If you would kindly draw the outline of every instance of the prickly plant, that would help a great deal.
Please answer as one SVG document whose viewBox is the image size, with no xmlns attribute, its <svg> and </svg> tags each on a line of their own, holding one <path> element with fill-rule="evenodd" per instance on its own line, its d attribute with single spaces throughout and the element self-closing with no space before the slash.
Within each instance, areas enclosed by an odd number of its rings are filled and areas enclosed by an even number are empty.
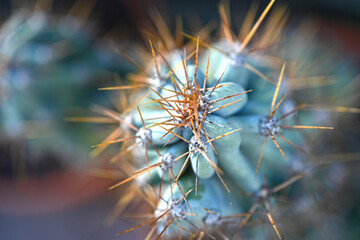
<svg viewBox="0 0 360 240">
<path fill-rule="evenodd" d="M 110 52 L 106 52 L 94 44 L 95 38 L 93 28 L 87 19 L 91 11 L 90 5 L 81 9 L 77 2 L 67 16 L 57 15 L 50 10 L 51 6 L 47 5 L 51 1 L 38 1 L 33 8 L 13 9 L 14 13 L 3 23 L 0 29 L 0 47 L 1 75 L 0 86 L 1 90 L 0 103 L 0 130 L 2 137 L 1 144 L 7 159 L 20 160 L 21 163 L 3 163 L 8 166 L 22 164 L 28 160 L 29 169 L 37 169 L 46 156 L 67 164 L 87 159 L 88 147 L 91 141 L 86 144 L 86 138 L 91 139 L 90 134 L 83 138 L 78 136 L 85 136 L 82 126 L 75 128 L 65 121 L 64 118 L 74 112 L 75 106 L 87 108 L 87 98 L 100 99 L 93 88 L 88 88 L 96 79 L 112 77 L 108 70 L 115 70 L 104 60 L 104 56 L 111 56 Z M 52 165 L 48 163 L 44 165 Z"/>
<path fill-rule="evenodd" d="M 326 131 L 329 137 L 333 128 L 329 122 L 319 117 L 318 111 L 359 113 L 359 109 L 321 103 L 315 104 L 316 97 L 307 96 L 307 91 L 324 91 L 330 95 L 338 86 L 321 75 L 321 68 L 312 72 L 304 69 L 313 68 L 317 59 L 306 58 L 306 64 L 297 65 L 299 53 L 286 51 L 286 45 L 280 41 L 287 14 L 283 8 L 273 12 L 261 32 L 260 27 L 275 1 L 271 0 L 258 19 L 254 22 L 255 6 L 251 8 L 238 35 L 233 34 L 224 5 L 219 6 L 221 21 L 221 39 L 210 43 L 196 35 L 182 34 L 192 43 L 191 47 L 172 45 L 174 49 L 161 48 L 161 43 L 149 40 L 151 61 L 142 66 L 122 52 L 125 57 L 139 69 L 139 74 L 131 77 L 130 85 L 108 87 L 101 90 L 120 91 L 121 96 L 127 96 L 123 103 L 123 109 L 118 112 L 103 108 L 101 113 L 118 124 L 115 130 L 101 143 L 97 145 L 101 152 L 110 144 L 120 144 L 121 151 L 109 160 L 125 173 L 125 179 L 112 186 L 110 190 L 123 185 L 129 185 L 121 201 L 127 205 L 140 196 L 153 207 L 152 214 L 142 223 L 119 234 L 123 234 L 144 226 L 151 228 L 147 238 L 224 239 L 238 239 L 245 236 L 251 239 L 284 238 L 286 232 L 280 225 L 274 209 L 275 202 L 273 197 L 281 191 L 329 163 L 313 153 L 314 148 L 322 145 L 311 145 Z M 250 220 L 262 215 L 273 230 L 269 232 L 267 227 L 249 224 Z M 160 39 L 170 39 L 160 35 L 165 31 L 159 31 Z M 300 77 L 298 71 L 306 71 Z M 322 86 L 332 86 L 324 90 Z M 299 98 L 298 91 L 302 93 Z"/>
</svg>

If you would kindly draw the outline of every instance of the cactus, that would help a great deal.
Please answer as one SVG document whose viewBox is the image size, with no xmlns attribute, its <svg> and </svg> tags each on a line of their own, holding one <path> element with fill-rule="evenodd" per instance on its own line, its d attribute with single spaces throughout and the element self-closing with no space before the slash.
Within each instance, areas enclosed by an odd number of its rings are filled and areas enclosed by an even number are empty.
<svg viewBox="0 0 360 240">
<path fill-rule="evenodd" d="M 194 237 L 216 239 L 238 238 L 253 215 L 264 215 L 274 231 L 269 232 L 257 226 L 245 229 L 245 236 L 264 239 L 275 236 L 284 240 L 284 231 L 279 225 L 273 210 L 273 195 L 327 164 L 311 153 L 310 140 L 321 136 L 322 132 L 334 129 L 331 125 L 316 116 L 318 110 L 359 113 L 359 109 L 314 103 L 310 95 L 304 103 L 306 92 L 322 91 L 331 96 L 338 83 L 332 85 L 321 79 L 315 86 L 308 84 L 314 76 L 299 77 L 290 73 L 297 70 L 295 53 L 290 53 L 290 61 L 284 52 L 284 45 L 275 50 L 279 56 L 273 57 L 263 51 L 283 34 L 282 29 L 286 16 L 284 9 L 280 9 L 270 17 L 262 35 L 256 43 L 251 42 L 275 1 L 271 0 L 251 29 L 245 25 L 238 39 L 232 31 L 223 4 L 219 7 L 223 36 L 220 40 L 209 43 L 197 36 L 185 35 L 195 45 L 189 49 L 161 49 L 153 40 L 149 43 L 152 60 L 142 67 L 123 53 L 141 72 L 138 76 L 131 75 L 131 79 L 142 79 L 134 84 L 103 88 L 102 90 L 117 90 L 129 96 L 123 112 L 116 112 L 109 109 L 102 109 L 101 113 L 119 124 L 117 129 L 96 147 L 101 147 L 100 153 L 110 144 L 121 144 L 121 152 L 109 160 L 129 175 L 109 189 L 132 183 L 124 195 L 136 200 L 133 188 L 148 189 L 139 191 L 148 193 L 149 183 L 156 194 L 151 205 L 155 206 L 152 217 L 136 227 L 120 232 L 123 234 L 146 225 L 151 228 L 148 237 L 169 239 Z M 296 91 L 305 92 L 300 98 Z M 319 88 L 324 85 L 330 87 L 324 90 Z M 293 167 L 300 162 L 301 168 Z M 137 170 L 132 173 L 134 166 Z"/>
<path fill-rule="evenodd" d="M 95 36 L 92 30 L 93 28 L 83 15 L 78 15 L 73 11 L 69 15 L 63 16 L 52 14 L 49 9 L 37 5 L 34 10 L 23 8 L 15 11 L 4 23 L 0 29 L 0 52 L 2 68 L 1 74 L 0 127 L 4 149 L 15 147 L 15 149 L 8 150 L 9 154 L 16 151 L 27 155 L 20 157 L 20 163 L 6 163 L 10 166 L 27 162 L 30 173 L 35 171 L 40 165 L 44 164 L 44 158 L 51 156 L 56 166 L 73 164 L 87 161 L 88 147 L 97 137 L 85 133 L 85 128 L 80 126 L 76 127 L 63 120 L 77 107 L 88 108 L 88 100 L 98 101 L 103 97 L 92 87 L 88 87 L 98 79 L 112 79 L 112 71 L 119 70 L 104 60 L 104 56 L 115 56 L 111 52 L 100 48 L 94 44 Z M 82 10 L 81 14 L 88 14 L 91 9 L 87 8 Z M 10 160 L 17 160 L 17 156 L 9 156 Z M 48 159 L 45 165 L 51 166 Z"/>
</svg>

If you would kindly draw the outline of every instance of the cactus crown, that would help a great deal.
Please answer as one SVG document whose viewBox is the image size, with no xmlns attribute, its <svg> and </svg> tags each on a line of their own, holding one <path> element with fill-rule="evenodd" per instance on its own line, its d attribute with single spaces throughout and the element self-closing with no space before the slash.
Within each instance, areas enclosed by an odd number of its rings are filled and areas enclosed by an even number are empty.
<svg viewBox="0 0 360 240">
<path fill-rule="evenodd" d="M 214 233 L 223 237 L 227 234 L 220 232 L 223 227 L 235 222 L 238 217 L 243 219 L 229 236 L 235 236 L 247 223 L 258 207 L 262 207 L 267 218 L 279 239 L 283 239 L 269 206 L 271 196 L 300 179 L 310 172 L 311 168 L 287 179 L 287 174 L 282 175 L 283 181 L 271 188 L 256 175 L 260 170 L 270 178 L 276 176 L 271 171 L 277 168 L 270 165 L 283 166 L 291 165 L 293 160 L 299 153 L 310 156 L 301 146 L 306 146 L 306 136 L 290 130 L 312 129 L 329 130 L 333 127 L 314 126 L 311 118 L 307 117 L 305 122 L 311 125 L 303 125 L 299 119 L 304 117 L 301 111 L 305 105 L 296 103 L 292 90 L 286 82 L 289 78 L 285 62 L 279 60 L 276 64 L 270 61 L 266 54 L 249 48 L 249 43 L 275 1 L 272 0 L 247 34 L 241 39 L 236 39 L 231 31 L 222 4 L 219 8 L 222 22 L 224 38 L 215 43 L 209 44 L 195 37 L 183 34 L 195 44 L 194 51 L 173 49 L 160 50 L 158 46 L 149 40 L 152 59 L 144 69 L 130 59 L 142 72 L 138 75 L 144 78 L 139 86 L 136 82 L 132 85 L 111 87 L 103 90 L 133 90 L 132 107 L 126 110 L 127 137 L 112 140 L 99 145 L 121 142 L 123 151 L 119 155 L 132 154 L 134 148 L 137 156 L 133 161 L 140 169 L 132 175 L 110 188 L 125 184 L 147 173 L 138 184 L 145 186 L 150 182 L 158 195 L 155 212 L 150 221 L 140 225 L 156 226 L 158 230 L 157 238 L 163 236 L 167 239 L 179 234 L 185 236 L 197 234 L 214 238 Z M 228 193 L 233 189 L 240 189 L 247 195 L 253 197 L 253 204 L 245 214 L 244 209 L 248 208 L 249 202 L 236 192 Z M 106 111 L 107 115 L 124 123 L 124 113 L 117 114 Z M 270 34 L 274 29 L 268 27 L 264 34 L 271 40 Z M 266 169 L 259 168 L 264 158 Z M 279 21 L 279 15 L 268 21 Z M 274 144 L 266 145 L 269 137 Z M 131 139 L 136 139 L 134 144 L 127 144 Z M 113 162 L 121 161 L 120 157 L 116 157 Z M 147 90 L 134 90 L 141 86 Z M 274 35 L 279 36 L 277 30 Z M 290 159 L 288 163 L 283 159 Z"/>
</svg>

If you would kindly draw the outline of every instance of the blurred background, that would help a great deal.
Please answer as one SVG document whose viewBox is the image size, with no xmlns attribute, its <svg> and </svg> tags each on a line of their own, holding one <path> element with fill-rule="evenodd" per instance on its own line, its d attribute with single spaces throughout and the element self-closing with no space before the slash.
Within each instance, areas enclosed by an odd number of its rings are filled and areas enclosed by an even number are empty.
<svg viewBox="0 0 360 240">
<path fill-rule="evenodd" d="M 195 33 L 193 26 L 202 26 L 212 21 L 219 23 L 217 6 L 219 2 L 214 0 L 183 1 L 147 0 L 77 0 L 40 0 L 36 2 L 21 0 L 0 0 L 0 134 L 0 239 L 10 240 L 25 239 L 62 239 L 73 240 L 118 239 L 115 234 L 137 224 L 121 216 L 113 225 L 106 224 L 105 220 L 123 192 L 106 190 L 116 181 L 111 178 L 101 178 L 89 173 L 93 167 L 103 167 L 109 156 L 94 158 L 90 155 L 92 145 L 99 143 L 111 131 L 107 125 L 69 121 L 73 117 L 90 116 L 95 104 L 112 107 L 111 96 L 107 92 L 97 91 L 99 87 L 117 84 L 116 76 L 125 77 L 127 73 L 135 70 L 133 66 L 115 51 L 116 47 L 123 49 L 137 45 L 146 46 L 146 39 L 142 38 L 141 30 L 145 29 L 151 32 L 154 28 L 148 13 L 156 7 L 172 31 L 174 29 L 176 16 L 181 15 L 184 22 L 184 32 Z M 350 62 L 354 73 L 360 73 L 360 0 L 278 0 L 274 6 L 287 6 L 289 13 L 289 23 L 287 28 L 289 32 L 306 17 L 310 17 L 320 24 L 317 36 L 319 42 L 327 45 L 340 57 Z M 360 239 L 360 208 L 357 204 L 360 200 L 359 177 L 355 174 L 360 171 L 360 163 L 353 162 L 338 168 L 347 176 L 337 192 L 345 197 L 332 203 L 343 219 L 344 239 Z M 358 151 L 360 118 L 355 115 L 350 118 L 343 118 L 338 126 L 344 126 L 343 137 L 350 132 L 353 145 L 342 146 L 345 151 Z M 230 1 L 232 23 L 235 29 L 249 8 L 252 0 Z M 146 228 L 133 233 L 122 235 L 120 239 L 144 239 Z M 260 10 L 264 8 L 268 1 L 259 1 Z M 360 107 L 359 101 L 354 101 L 352 107 Z"/>
</svg>

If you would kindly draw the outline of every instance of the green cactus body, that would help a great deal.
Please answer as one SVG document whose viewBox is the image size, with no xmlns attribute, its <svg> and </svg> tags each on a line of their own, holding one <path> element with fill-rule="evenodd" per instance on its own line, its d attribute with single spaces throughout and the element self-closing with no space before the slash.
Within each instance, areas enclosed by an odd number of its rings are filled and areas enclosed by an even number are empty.
<svg viewBox="0 0 360 240">
<path fill-rule="evenodd" d="M 326 121 L 319 121 L 313 112 L 300 111 L 305 109 L 301 104 L 303 99 L 312 96 L 302 95 L 300 101 L 295 93 L 298 89 L 293 87 L 299 83 L 294 83 L 288 65 L 281 60 L 280 64 L 261 51 L 254 53 L 247 44 L 243 46 L 240 40 L 227 37 L 210 44 L 196 42 L 195 58 L 186 59 L 186 51 L 175 50 L 164 55 L 158 50 L 153 53 L 160 64 L 150 62 L 147 69 L 160 69 L 164 81 L 161 87 L 156 89 L 150 84 L 151 91 L 145 94 L 148 98 L 139 104 L 139 112 L 133 111 L 134 126 L 149 131 L 148 147 L 152 143 L 148 150 L 149 164 L 144 166 L 144 154 L 141 158 L 144 176 L 147 169 L 157 169 L 158 176 L 164 179 L 165 190 L 163 191 L 154 214 L 154 219 L 157 219 L 157 231 L 160 237 L 171 238 L 181 232 L 182 236 L 189 237 L 189 232 L 196 232 L 213 239 L 212 234 L 217 234 L 230 215 L 240 213 L 249 206 L 249 201 L 244 199 L 244 194 L 253 197 L 254 207 L 250 207 L 250 216 L 255 215 L 256 210 L 261 206 L 279 239 L 283 239 L 269 210 L 272 203 L 271 196 L 300 179 L 308 173 L 302 162 L 307 158 L 312 160 L 307 150 L 311 148 L 308 135 L 317 138 L 318 134 L 302 134 L 301 129 L 331 130 Z M 294 165 L 298 165 L 298 175 L 281 185 L 288 175 L 286 169 L 295 169 Z M 278 187 L 270 188 L 267 181 L 262 179 L 265 174 L 270 180 L 271 184 L 279 183 Z M 252 233 L 255 237 L 270 237 L 269 233 Z M 156 189 L 164 189 L 161 181 L 153 184 Z M 200 43 L 207 48 L 203 51 L 198 50 Z"/>
</svg>

